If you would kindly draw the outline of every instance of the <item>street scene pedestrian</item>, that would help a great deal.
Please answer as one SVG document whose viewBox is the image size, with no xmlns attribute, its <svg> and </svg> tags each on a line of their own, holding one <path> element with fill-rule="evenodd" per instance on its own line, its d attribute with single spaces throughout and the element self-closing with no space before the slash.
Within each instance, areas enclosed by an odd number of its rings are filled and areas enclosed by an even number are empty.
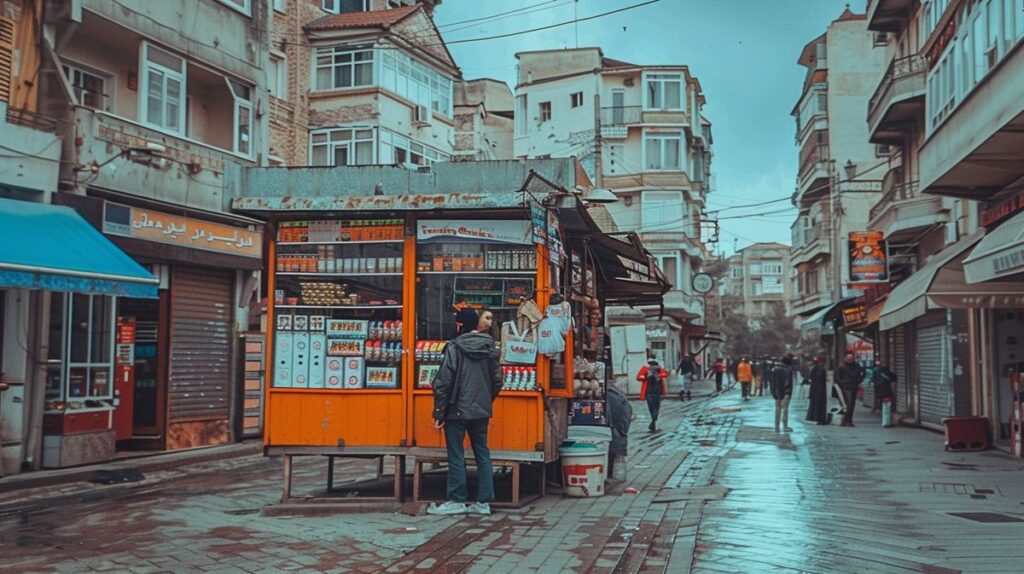
<svg viewBox="0 0 1024 574">
<path fill-rule="evenodd" d="M 652 357 L 648 361 L 647 365 L 641 368 L 636 377 L 641 384 L 640 399 L 646 402 L 651 419 L 648 428 L 649 432 L 655 432 L 663 398 L 667 393 L 667 381 L 669 374 L 667 370 L 661 368 L 657 360 Z"/>
<path fill-rule="evenodd" d="M 775 401 L 775 423 L 774 427 L 776 432 L 782 431 L 789 432 L 793 430 L 789 425 L 788 411 L 793 392 L 794 382 L 796 375 L 793 365 L 793 360 L 792 356 L 787 355 L 780 364 L 775 365 L 770 375 L 771 381 L 770 391 Z"/>
<path fill-rule="evenodd" d="M 501 390 L 502 376 L 494 340 L 490 333 L 494 314 L 489 309 L 478 312 L 476 328 L 460 335 L 448 345 L 433 384 L 435 428 L 444 430 L 448 468 L 446 502 L 429 507 L 427 513 L 437 515 L 474 514 L 487 515 L 491 513 L 490 504 L 494 499 L 494 481 L 488 441 L 488 428 L 493 412 L 492 404 Z M 467 476 L 464 441 L 468 433 L 477 471 L 477 497 L 475 503 L 468 505 Z M 472 321 L 472 316 L 467 313 L 459 313 L 462 321 Z M 463 323 L 463 328 L 470 323 Z"/>
<path fill-rule="evenodd" d="M 853 422 L 858 392 L 865 375 L 865 369 L 856 363 L 854 353 L 846 353 L 843 362 L 837 368 L 835 372 L 835 379 L 843 395 L 844 409 L 841 426 L 850 427 L 854 426 Z"/>
<path fill-rule="evenodd" d="M 809 370 L 807 376 L 809 384 L 809 401 L 806 420 L 814 422 L 820 425 L 830 424 L 831 414 L 828 407 L 830 395 L 828 380 L 828 373 L 824 365 L 824 357 L 819 356 L 814 358 L 812 365 Z"/>
<path fill-rule="evenodd" d="M 721 392 L 723 388 L 723 383 L 725 376 L 726 378 L 727 370 L 726 363 L 722 357 L 718 357 L 713 364 L 713 369 L 715 381 L 715 386 L 716 392 Z"/>
<path fill-rule="evenodd" d="M 871 374 L 871 378 L 874 394 L 874 401 L 872 414 L 882 407 L 883 400 L 892 400 L 894 396 L 894 386 L 897 381 L 897 376 L 888 366 L 883 363 L 881 359 L 876 359 Z"/>
<path fill-rule="evenodd" d="M 752 366 L 744 356 L 738 364 L 736 370 L 736 377 L 741 386 L 741 396 L 744 401 L 749 400 L 751 392 L 751 385 L 754 377 Z"/>
<path fill-rule="evenodd" d="M 678 373 L 680 380 L 681 387 L 680 394 L 680 398 L 684 400 L 689 400 L 693 397 L 690 387 L 699 367 L 694 361 L 693 357 L 688 354 L 684 354 L 678 368 Z"/>
<path fill-rule="evenodd" d="M 614 478 L 618 476 L 615 471 L 617 465 L 625 464 L 624 459 L 628 456 L 629 434 L 633 417 L 632 407 L 626 395 L 618 385 L 613 382 L 608 384 L 607 395 L 609 425 L 611 429 L 611 441 L 609 445 L 609 457 L 608 476 Z"/>
</svg>

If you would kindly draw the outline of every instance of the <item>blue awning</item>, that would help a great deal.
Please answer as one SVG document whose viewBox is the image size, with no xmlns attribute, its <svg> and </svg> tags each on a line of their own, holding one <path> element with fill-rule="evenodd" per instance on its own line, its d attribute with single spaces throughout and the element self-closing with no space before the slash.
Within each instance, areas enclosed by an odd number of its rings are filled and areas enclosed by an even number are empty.
<svg viewBox="0 0 1024 574">
<path fill-rule="evenodd" d="M 5 199 L 0 199 L 0 287 L 9 287 L 123 296 L 139 298 L 157 298 L 158 280 L 94 228 L 73 209 L 68 207 Z"/>
</svg>

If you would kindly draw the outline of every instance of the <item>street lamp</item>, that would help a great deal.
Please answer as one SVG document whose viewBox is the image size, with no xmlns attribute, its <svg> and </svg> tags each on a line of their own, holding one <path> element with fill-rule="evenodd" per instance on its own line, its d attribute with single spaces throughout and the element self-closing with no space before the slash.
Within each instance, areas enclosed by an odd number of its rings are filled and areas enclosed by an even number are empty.
<svg viewBox="0 0 1024 574">
<path fill-rule="evenodd" d="M 849 181 L 853 180 L 857 174 L 857 164 L 848 159 L 844 167 L 847 179 Z"/>
</svg>

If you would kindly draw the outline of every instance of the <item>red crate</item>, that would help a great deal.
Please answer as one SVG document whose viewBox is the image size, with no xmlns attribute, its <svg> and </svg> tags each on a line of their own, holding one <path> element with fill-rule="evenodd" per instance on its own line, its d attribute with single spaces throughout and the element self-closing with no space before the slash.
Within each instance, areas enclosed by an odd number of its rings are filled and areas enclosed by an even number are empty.
<svg viewBox="0 0 1024 574">
<path fill-rule="evenodd" d="M 985 417 L 970 417 L 953 417 L 942 419 L 945 427 L 945 450 L 962 451 L 979 451 L 989 449 L 990 443 L 988 421 Z"/>
</svg>

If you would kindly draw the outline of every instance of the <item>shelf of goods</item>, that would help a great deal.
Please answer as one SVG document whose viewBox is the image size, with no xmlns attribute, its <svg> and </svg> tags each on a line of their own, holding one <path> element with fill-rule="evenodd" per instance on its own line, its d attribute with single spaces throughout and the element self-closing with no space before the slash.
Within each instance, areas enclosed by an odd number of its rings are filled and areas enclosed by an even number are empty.
<svg viewBox="0 0 1024 574">
<path fill-rule="evenodd" d="M 411 216 L 352 220 L 277 221 L 277 242 L 272 246 L 274 272 L 270 279 L 275 301 L 270 313 L 274 327 L 272 382 L 269 386 L 267 446 L 443 448 L 443 433 L 434 428 L 432 383 L 444 355 L 445 342 L 455 338 L 455 308 L 486 307 L 495 313 L 495 333 L 504 321 L 514 320 L 521 301 L 535 297 L 539 306 L 546 304 L 550 267 L 545 264 L 546 250 L 531 243 L 495 243 L 462 239 L 441 242 L 426 240 L 416 231 L 418 222 Z M 504 387 L 496 401 L 488 439 L 493 450 L 523 453 L 523 460 L 551 459 L 555 448 L 547 449 L 544 394 L 568 399 L 572 392 L 570 385 L 551 390 L 551 360 L 541 355 L 533 365 L 504 365 Z"/>
</svg>

